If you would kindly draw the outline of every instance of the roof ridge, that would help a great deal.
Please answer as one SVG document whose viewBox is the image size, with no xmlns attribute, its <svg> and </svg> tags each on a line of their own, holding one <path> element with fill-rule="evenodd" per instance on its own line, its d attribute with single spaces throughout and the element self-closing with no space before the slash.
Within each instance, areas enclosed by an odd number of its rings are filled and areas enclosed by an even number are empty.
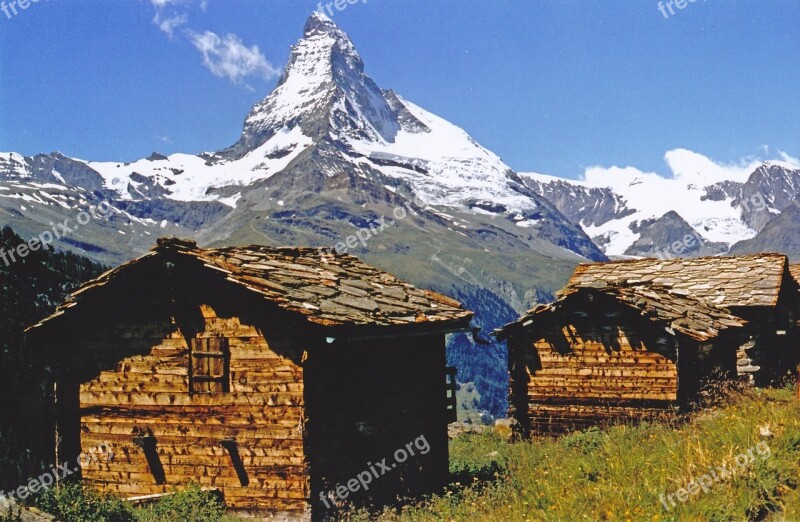
<svg viewBox="0 0 800 522">
<path fill-rule="evenodd" d="M 184 239 L 174 236 L 169 237 L 164 237 L 158 238 L 156 246 L 151 249 L 154 250 L 177 247 L 181 248 L 198 249 L 197 241 Z"/>
<path fill-rule="evenodd" d="M 633 264 L 651 262 L 673 263 L 684 262 L 692 263 L 713 260 L 731 260 L 752 258 L 775 257 L 789 258 L 786 254 L 778 252 L 763 252 L 758 253 L 731 255 L 720 255 L 692 257 L 674 257 L 665 259 L 654 257 L 648 257 L 632 259 L 622 259 L 606 261 L 578 263 L 578 267 L 582 267 L 602 265 L 616 265 Z"/>
</svg>

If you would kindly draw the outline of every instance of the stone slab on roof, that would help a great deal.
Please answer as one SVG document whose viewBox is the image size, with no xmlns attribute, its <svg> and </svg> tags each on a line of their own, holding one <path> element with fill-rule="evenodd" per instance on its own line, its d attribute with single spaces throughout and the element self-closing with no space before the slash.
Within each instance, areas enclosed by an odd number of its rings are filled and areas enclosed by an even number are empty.
<svg viewBox="0 0 800 522">
<path fill-rule="evenodd" d="M 680 258 L 665 260 L 651 258 L 639 260 L 584 264 L 578 266 L 563 292 L 576 287 L 588 287 L 601 288 L 607 285 L 636 284 L 644 283 L 661 285 L 669 289 L 671 293 L 696 297 L 717 306 L 729 307 L 776 306 L 784 275 L 788 265 L 788 258 L 781 254 L 766 253 L 749 255 L 724 257 Z"/>
</svg>

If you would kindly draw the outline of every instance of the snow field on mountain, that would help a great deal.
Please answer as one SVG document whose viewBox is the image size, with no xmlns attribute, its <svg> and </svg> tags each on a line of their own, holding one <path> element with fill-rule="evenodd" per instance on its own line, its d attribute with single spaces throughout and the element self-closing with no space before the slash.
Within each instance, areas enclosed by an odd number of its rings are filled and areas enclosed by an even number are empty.
<svg viewBox="0 0 800 522">
<path fill-rule="evenodd" d="M 153 160 L 143 159 L 129 164 L 110 162 L 92 162 L 86 163 L 103 176 L 107 187 L 116 191 L 122 199 L 132 199 L 129 189 L 129 185 L 137 186 L 130 178 L 130 174 L 137 173 L 152 179 L 171 192 L 167 197 L 179 201 L 210 201 L 217 200 L 230 204 L 230 200 L 208 193 L 210 189 L 233 185 L 246 186 L 258 180 L 267 178 L 282 170 L 308 146 L 312 143 L 311 139 L 304 135 L 299 127 L 291 129 L 283 128 L 271 139 L 239 160 L 233 161 L 223 161 L 210 164 L 200 156 L 185 154 L 173 154 L 165 160 Z"/>
</svg>

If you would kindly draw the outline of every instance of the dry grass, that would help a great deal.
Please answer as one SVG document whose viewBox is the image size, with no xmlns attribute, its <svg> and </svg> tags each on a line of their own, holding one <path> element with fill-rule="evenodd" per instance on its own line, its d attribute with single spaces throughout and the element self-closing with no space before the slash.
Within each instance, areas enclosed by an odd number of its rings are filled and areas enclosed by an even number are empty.
<svg viewBox="0 0 800 522">
<path fill-rule="evenodd" d="M 457 482 L 446 494 L 397 510 L 387 510 L 379 514 L 353 513 L 348 517 L 355 520 L 378 518 L 385 521 L 484 520 L 488 521 L 671 520 L 800 520 L 800 405 L 793 387 L 783 389 L 736 392 L 728 395 L 727 404 L 706 409 L 682 425 L 646 424 L 580 432 L 560 439 L 509 444 L 494 434 L 466 434 L 452 442 L 451 470 Z M 720 480 L 686 499 L 667 509 L 659 497 L 687 487 L 690 481 L 724 465 L 738 470 L 735 476 Z M 735 457 L 750 450 L 752 458 L 741 468 L 737 468 Z"/>
</svg>

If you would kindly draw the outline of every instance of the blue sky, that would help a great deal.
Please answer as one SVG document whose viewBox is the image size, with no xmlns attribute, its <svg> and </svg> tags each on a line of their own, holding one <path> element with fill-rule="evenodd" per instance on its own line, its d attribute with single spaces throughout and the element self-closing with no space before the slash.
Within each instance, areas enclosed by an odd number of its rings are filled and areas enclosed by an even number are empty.
<svg viewBox="0 0 800 522">
<path fill-rule="evenodd" d="M 498 154 L 514 169 L 578 178 L 588 166 L 628 166 L 668 174 L 664 152 L 683 147 L 724 163 L 778 157 L 781 152 L 800 157 L 800 3 L 795 0 L 698 0 L 664 17 L 654 0 L 579 1 L 361 0 L 334 14 L 334 19 L 352 37 L 376 83 L 463 127 L 478 141 Z M 196 152 L 221 149 L 235 142 L 248 109 L 270 91 L 316 2 L 296 0 L 41 0 L 7 15 L 0 11 L 0 150 L 32 154 L 57 150 L 82 159 L 128 161 L 158 152 Z M 250 61 L 231 69 L 214 51 L 233 50 Z M 211 61 L 204 64 L 203 48 Z"/>
</svg>

